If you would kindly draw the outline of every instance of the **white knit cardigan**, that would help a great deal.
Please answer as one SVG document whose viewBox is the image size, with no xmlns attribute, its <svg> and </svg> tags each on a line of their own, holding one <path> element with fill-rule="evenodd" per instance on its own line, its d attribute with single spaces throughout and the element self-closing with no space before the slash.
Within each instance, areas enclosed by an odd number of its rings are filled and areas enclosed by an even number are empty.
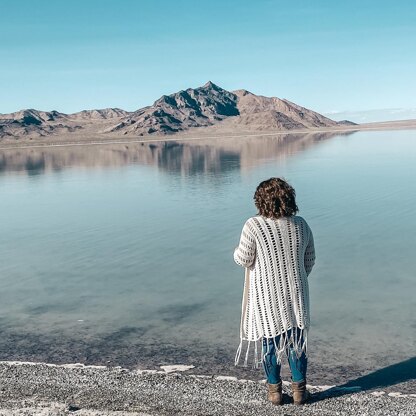
<svg viewBox="0 0 416 416">
<path fill-rule="evenodd" d="M 247 365 L 250 345 L 254 343 L 254 363 L 256 368 L 261 361 L 258 356 L 258 341 L 263 338 L 274 338 L 281 334 L 279 341 L 275 344 L 276 356 L 279 363 L 285 351 L 290 343 L 298 355 L 307 350 L 307 338 L 310 321 L 308 277 L 315 262 L 315 252 L 312 232 L 306 221 L 300 216 L 283 217 L 278 219 L 267 218 L 262 216 L 255 216 L 250 218 L 245 222 L 238 247 L 234 251 L 234 259 L 237 264 L 246 268 L 242 307 L 242 312 L 240 330 L 240 342 L 234 362 L 238 366 L 244 342 L 247 341 L 244 364 Z M 288 331 L 293 328 L 299 328 L 301 336 L 297 336 L 297 331 Z"/>
</svg>

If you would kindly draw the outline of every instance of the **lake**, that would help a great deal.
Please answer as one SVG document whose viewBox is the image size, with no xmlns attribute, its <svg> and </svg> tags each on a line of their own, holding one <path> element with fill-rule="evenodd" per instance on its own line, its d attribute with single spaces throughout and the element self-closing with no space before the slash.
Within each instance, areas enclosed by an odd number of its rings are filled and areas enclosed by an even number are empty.
<svg viewBox="0 0 416 416">
<path fill-rule="evenodd" d="M 234 368 L 233 360 L 239 341 L 239 327 L 244 270 L 233 263 L 232 256 L 245 220 L 256 213 L 252 196 L 259 182 L 273 176 L 283 176 L 295 187 L 300 214 L 308 221 L 314 233 L 317 261 L 310 278 L 312 326 L 310 333 L 310 380 L 323 384 L 343 381 L 413 358 L 415 351 L 416 319 L 415 275 L 416 130 L 335 134 L 284 135 L 197 140 L 0 150 L 0 359 L 118 365 L 136 368 L 153 368 L 165 364 L 194 364 L 198 374 L 217 373 L 262 378 L 261 370 Z"/>
</svg>

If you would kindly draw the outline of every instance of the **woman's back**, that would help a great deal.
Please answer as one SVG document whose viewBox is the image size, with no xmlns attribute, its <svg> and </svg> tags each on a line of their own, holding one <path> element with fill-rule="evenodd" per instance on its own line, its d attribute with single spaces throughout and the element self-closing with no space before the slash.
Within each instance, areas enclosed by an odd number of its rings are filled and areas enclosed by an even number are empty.
<svg viewBox="0 0 416 416">
<path fill-rule="evenodd" d="M 237 263 L 250 269 L 247 310 L 244 321 L 244 331 L 249 339 L 254 340 L 263 336 L 270 338 L 284 332 L 293 327 L 304 328 L 309 327 L 309 294 L 307 277 L 313 266 L 315 257 L 312 233 L 307 223 L 302 217 L 294 215 L 275 219 L 258 215 L 248 219 L 244 225 L 239 246 L 235 249 L 234 258 Z"/>
</svg>

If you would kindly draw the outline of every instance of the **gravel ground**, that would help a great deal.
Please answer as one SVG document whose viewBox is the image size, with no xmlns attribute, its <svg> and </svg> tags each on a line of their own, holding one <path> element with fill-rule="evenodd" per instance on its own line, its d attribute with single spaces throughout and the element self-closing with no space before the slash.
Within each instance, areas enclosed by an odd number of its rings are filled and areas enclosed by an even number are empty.
<svg viewBox="0 0 416 416">
<path fill-rule="evenodd" d="M 61 365 L 9 362 L 0 362 L 0 415 L 107 415 L 111 416 L 138 415 L 142 416 L 159 415 L 234 415 L 255 416 L 270 415 L 350 415 L 392 415 L 399 416 L 416 415 L 416 394 L 389 393 L 380 391 L 360 392 L 356 389 L 341 389 L 313 386 L 309 386 L 312 396 L 311 403 L 304 406 L 294 406 L 291 402 L 289 383 L 284 383 L 285 403 L 282 407 L 274 407 L 266 401 L 266 387 L 264 382 L 237 379 L 233 377 L 218 377 L 190 375 L 168 367 L 160 371 L 133 371 L 121 368 L 75 365 Z"/>
</svg>

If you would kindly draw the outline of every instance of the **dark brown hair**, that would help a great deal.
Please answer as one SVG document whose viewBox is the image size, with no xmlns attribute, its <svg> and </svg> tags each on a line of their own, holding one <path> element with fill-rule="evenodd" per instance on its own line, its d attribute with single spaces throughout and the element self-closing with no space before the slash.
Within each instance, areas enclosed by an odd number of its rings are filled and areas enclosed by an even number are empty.
<svg viewBox="0 0 416 416">
<path fill-rule="evenodd" d="M 254 195 L 255 204 L 258 210 L 259 215 L 266 217 L 273 218 L 287 217 L 288 216 L 294 215 L 299 211 L 295 200 L 296 194 L 294 188 L 291 186 L 284 180 L 280 178 L 271 178 L 260 183 L 257 188 Z"/>
</svg>

